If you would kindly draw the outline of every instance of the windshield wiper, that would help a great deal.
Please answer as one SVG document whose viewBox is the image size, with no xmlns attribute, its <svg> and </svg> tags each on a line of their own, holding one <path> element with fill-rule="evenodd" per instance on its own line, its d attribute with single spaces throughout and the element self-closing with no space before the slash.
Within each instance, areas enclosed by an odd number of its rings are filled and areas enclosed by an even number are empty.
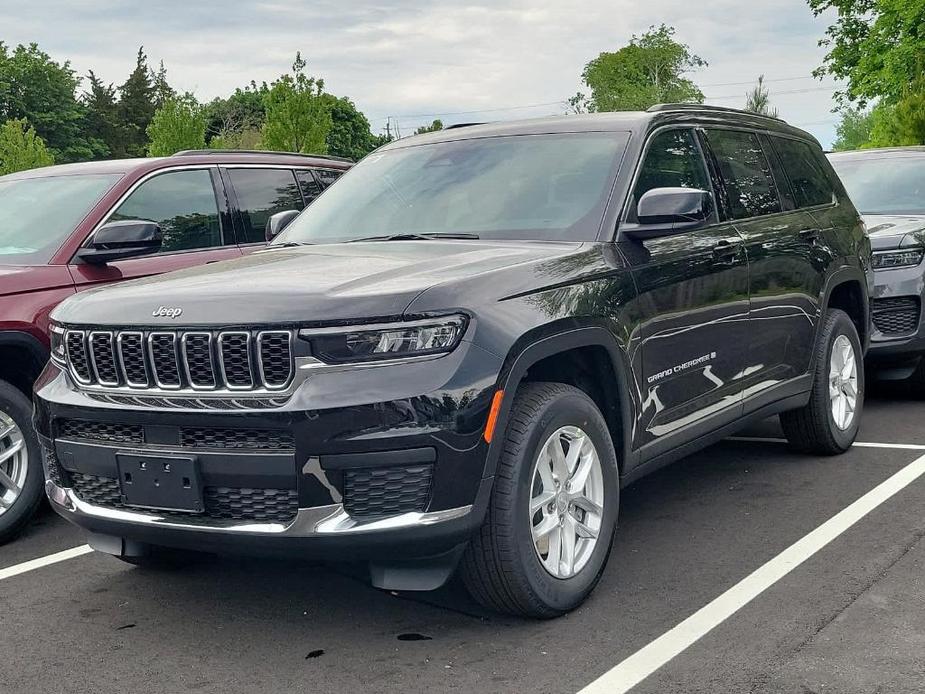
<svg viewBox="0 0 925 694">
<path fill-rule="evenodd" d="M 288 241 L 290 242 L 285 242 L 267 245 L 267 249 L 278 248 L 288 248 L 301 246 L 312 245 L 311 243 L 305 242 L 300 242 Z"/>
<path fill-rule="evenodd" d="M 451 239 L 479 239 L 479 235 L 467 233 L 443 232 L 427 232 L 423 233 L 401 233 L 386 235 L 381 235 L 351 239 L 344 243 L 361 242 L 395 241 L 416 240 Z"/>
</svg>

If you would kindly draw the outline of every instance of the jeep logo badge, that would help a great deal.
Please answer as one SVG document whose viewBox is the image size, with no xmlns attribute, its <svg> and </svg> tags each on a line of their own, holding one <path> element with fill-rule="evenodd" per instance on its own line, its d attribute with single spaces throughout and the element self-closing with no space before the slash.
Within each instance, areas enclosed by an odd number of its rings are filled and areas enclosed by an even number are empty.
<svg viewBox="0 0 925 694">
<path fill-rule="evenodd" d="M 153 317 L 160 317 L 177 318 L 182 314 L 183 310 L 179 307 L 171 307 L 159 306 L 152 314 Z"/>
</svg>

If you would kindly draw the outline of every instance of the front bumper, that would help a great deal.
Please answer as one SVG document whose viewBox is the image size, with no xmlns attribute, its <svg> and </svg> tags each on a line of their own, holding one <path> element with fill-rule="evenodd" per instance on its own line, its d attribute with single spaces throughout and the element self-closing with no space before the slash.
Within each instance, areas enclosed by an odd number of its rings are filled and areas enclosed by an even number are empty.
<svg viewBox="0 0 925 694">
<path fill-rule="evenodd" d="M 51 364 L 36 385 L 35 424 L 46 452 L 46 491 L 57 513 L 89 532 L 150 544 L 202 550 L 309 556 L 334 560 L 431 556 L 463 543 L 481 524 L 490 493 L 492 479 L 485 474 L 487 445 L 481 436 L 500 364 L 496 357 L 466 342 L 451 354 L 435 359 L 354 370 L 344 369 L 312 374 L 288 397 L 270 407 L 237 410 L 198 408 L 191 400 L 181 407 L 103 398 L 78 388 L 67 374 Z M 120 498 L 119 455 L 192 456 L 201 471 L 203 490 L 215 502 L 199 515 L 127 507 Z"/>
<path fill-rule="evenodd" d="M 868 361 L 876 365 L 884 366 L 909 363 L 913 368 L 925 350 L 925 331 L 922 320 L 922 307 L 925 294 L 925 264 L 913 267 L 874 271 L 874 290 L 871 300 L 872 333 L 868 354 Z"/>
</svg>

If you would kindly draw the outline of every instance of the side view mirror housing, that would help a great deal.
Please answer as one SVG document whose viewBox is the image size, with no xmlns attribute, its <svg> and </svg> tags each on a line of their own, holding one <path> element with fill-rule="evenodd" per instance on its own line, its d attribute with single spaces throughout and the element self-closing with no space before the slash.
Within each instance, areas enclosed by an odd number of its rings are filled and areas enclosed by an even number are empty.
<svg viewBox="0 0 925 694">
<path fill-rule="evenodd" d="M 267 222 L 265 230 L 265 238 L 267 242 L 271 241 L 301 213 L 296 210 L 288 210 L 272 214 Z"/>
<path fill-rule="evenodd" d="M 625 230 L 628 235 L 634 238 L 643 239 L 674 234 L 700 227 L 711 217 L 713 206 L 712 194 L 706 190 L 676 187 L 653 188 L 644 194 L 637 203 L 637 214 L 638 224 L 629 226 Z"/>
<path fill-rule="evenodd" d="M 163 237 L 160 227 L 154 222 L 142 220 L 123 220 L 108 223 L 99 228 L 91 239 L 89 245 L 80 249 L 76 255 L 84 262 L 92 264 L 105 264 L 116 260 L 129 258 L 156 253 L 161 249 Z"/>
</svg>

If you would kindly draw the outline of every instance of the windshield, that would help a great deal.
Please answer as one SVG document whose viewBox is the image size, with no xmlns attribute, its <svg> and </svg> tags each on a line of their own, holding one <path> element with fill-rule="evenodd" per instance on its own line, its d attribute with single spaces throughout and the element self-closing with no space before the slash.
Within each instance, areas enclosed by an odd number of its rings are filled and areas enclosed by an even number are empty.
<svg viewBox="0 0 925 694">
<path fill-rule="evenodd" d="M 101 197 L 120 178 L 122 174 L 88 174 L 14 179 L 0 177 L 0 263 L 30 265 L 47 263 L 67 237 Z"/>
<path fill-rule="evenodd" d="M 621 131 L 493 137 L 413 146 L 372 154 L 352 169 L 284 230 L 273 244 L 339 242 L 370 237 L 403 234 L 473 234 L 481 238 L 512 239 L 588 240 L 596 238 L 604 205 L 629 135 Z"/>
<path fill-rule="evenodd" d="M 925 214 L 925 154 L 909 156 L 874 156 L 859 158 L 832 157 L 831 161 L 857 209 L 863 214 Z"/>
</svg>

